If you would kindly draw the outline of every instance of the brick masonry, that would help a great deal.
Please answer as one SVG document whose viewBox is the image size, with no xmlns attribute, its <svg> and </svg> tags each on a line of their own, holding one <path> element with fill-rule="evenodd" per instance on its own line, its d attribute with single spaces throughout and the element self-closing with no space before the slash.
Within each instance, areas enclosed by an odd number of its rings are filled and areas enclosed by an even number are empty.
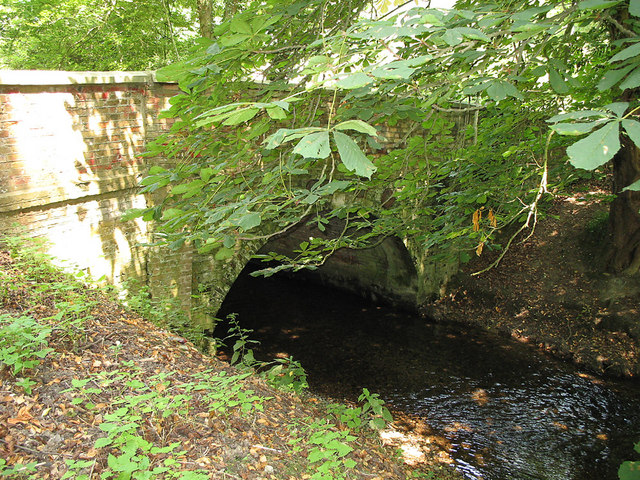
<svg viewBox="0 0 640 480">
<path fill-rule="evenodd" d="M 191 283 L 190 252 L 158 253 L 140 245 L 150 240 L 147 224 L 141 221 L 121 222 L 120 215 L 129 208 L 144 208 L 148 201 L 136 191 L 137 182 L 151 160 L 140 156 L 147 143 L 170 126 L 167 120 L 159 118 L 159 113 L 168 106 L 168 100 L 179 91 L 177 85 L 156 82 L 152 74 L 144 72 L 68 72 L 2 71 L 0 75 L 0 232 L 20 232 L 47 239 L 49 253 L 67 264 L 86 271 L 94 277 L 118 284 L 126 278 L 136 278 L 158 295 L 169 292 L 180 297 L 186 307 L 190 303 Z"/>
</svg>

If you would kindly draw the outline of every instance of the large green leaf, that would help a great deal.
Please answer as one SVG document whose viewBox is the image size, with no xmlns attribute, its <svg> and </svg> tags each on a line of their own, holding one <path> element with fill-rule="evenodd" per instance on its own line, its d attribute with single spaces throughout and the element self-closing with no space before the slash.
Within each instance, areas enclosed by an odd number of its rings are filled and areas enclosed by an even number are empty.
<svg viewBox="0 0 640 480">
<path fill-rule="evenodd" d="M 486 42 L 490 42 L 492 40 L 487 35 L 480 30 L 475 28 L 465 27 L 458 27 L 457 30 L 464 35 L 463 36 L 472 40 L 478 40 Z"/>
<path fill-rule="evenodd" d="M 637 17 L 640 17 L 640 0 L 630 0 L 629 11 L 630 14 Z"/>
<path fill-rule="evenodd" d="M 273 107 L 268 107 L 266 110 L 269 117 L 275 120 L 281 120 L 286 118 L 286 113 L 284 109 L 278 106 L 271 106 Z"/>
<path fill-rule="evenodd" d="M 620 61 L 640 55 L 640 42 L 635 43 L 619 52 L 610 59 L 608 63 L 613 63 L 617 61 Z"/>
<path fill-rule="evenodd" d="M 596 10 L 608 8 L 619 4 L 622 0 L 584 0 L 577 5 L 580 10 Z"/>
<path fill-rule="evenodd" d="M 636 191 L 640 191 L 640 180 L 637 181 L 623 188 L 622 191 L 628 191 L 626 190 Z"/>
<path fill-rule="evenodd" d="M 427 24 L 435 26 L 442 26 L 446 25 L 443 22 L 444 15 L 441 11 L 433 9 L 425 10 L 420 19 L 421 23 Z"/>
<path fill-rule="evenodd" d="M 387 64 L 378 66 L 371 71 L 372 75 L 377 78 L 388 79 L 400 79 L 404 80 L 409 79 L 411 75 L 415 72 L 416 68 L 413 68 L 414 62 L 402 60 L 394 61 Z"/>
<path fill-rule="evenodd" d="M 376 128 L 361 120 L 350 120 L 343 122 L 332 127 L 336 130 L 353 130 L 373 136 L 377 136 L 377 132 Z"/>
<path fill-rule="evenodd" d="M 632 89 L 640 86 L 640 67 L 636 67 L 619 86 L 621 90 Z"/>
<path fill-rule="evenodd" d="M 327 184 L 322 186 L 316 190 L 320 195 L 330 195 L 335 193 L 336 191 L 343 190 L 350 186 L 351 182 L 343 180 L 333 180 Z"/>
<path fill-rule="evenodd" d="M 453 28 L 451 29 L 447 29 L 444 33 L 442 38 L 447 44 L 451 46 L 455 46 L 459 44 L 463 41 L 463 35 L 461 31 L 457 28 Z"/>
<path fill-rule="evenodd" d="M 500 101 L 506 99 L 508 95 L 504 87 L 502 82 L 498 81 L 494 81 L 486 90 L 487 95 L 494 101 Z"/>
<path fill-rule="evenodd" d="M 590 132 L 599 125 L 601 125 L 603 121 L 594 121 L 596 122 L 580 123 L 561 123 L 551 126 L 552 130 L 553 130 L 559 134 L 562 135 L 576 136 L 583 135 Z"/>
<path fill-rule="evenodd" d="M 214 257 L 216 261 L 223 261 L 233 257 L 234 253 L 234 249 L 225 247 L 221 247 L 216 253 Z"/>
<path fill-rule="evenodd" d="M 259 108 L 248 108 L 235 112 L 226 119 L 222 124 L 228 126 L 232 126 L 240 124 L 245 122 L 251 119 L 259 112 Z"/>
<path fill-rule="evenodd" d="M 319 127 L 305 127 L 307 128 L 291 129 L 287 129 L 283 128 L 279 129 L 273 134 L 266 138 L 264 142 L 267 149 L 274 149 L 283 144 L 303 137 L 311 133 L 325 130 Z"/>
<path fill-rule="evenodd" d="M 306 158 L 322 159 L 328 157 L 331 152 L 329 141 L 329 135 L 328 131 L 323 131 L 310 134 L 303 137 L 293 150 L 293 153 L 301 155 Z"/>
<path fill-rule="evenodd" d="M 175 208 L 169 208 L 163 212 L 162 219 L 163 220 L 168 220 L 184 215 L 185 212 L 181 209 Z"/>
<path fill-rule="evenodd" d="M 562 75 L 560 75 L 558 71 L 552 68 L 549 71 L 549 77 L 551 86 L 556 93 L 562 94 L 566 94 L 569 92 L 569 88 L 564 79 Z"/>
<path fill-rule="evenodd" d="M 248 22 L 247 22 L 240 16 L 234 16 L 230 23 L 230 30 L 235 33 L 240 33 L 249 35 L 253 33 L 251 27 Z"/>
<path fill-rule="evenodd" d="M 640 122 L 633 120 L 629 119 L 625 119 L 621 122 L 624 129 L 628 135 L 638 148 L 640 148 Z"/>
<path fill-rule="evenodd" d="M 351 89 L 360 88 L 369 84 L 373 82 L 373 78 L 366 74 L 362 72 L 357 72 L 337 81 L 336 84 L 337 87 L 345 89 Z"/>
<path fill-rule="evenodd" d="M 334 130 L 333 135 L 341 159 L 346 168 L 351 171 L 362 177 L 371 178 L 371 176 L 377 169 L 373 163 L 366 157 L 358 145 L 351 138 L 344 134 Z"/>
<path fill-rule="evenodd" d="M 618 474 L 619 480 L 640 480 L 640 462 L 636 462 L 626 461 L 619 467 Z"/>
<path fill-rule="evenodd" d="M 247 212 L 241 216 L 235 223 L 241 228 L 245 231 L 247 231 L 261 224 L 261 214 L 254 212 Z"/>
<path fill-rule="evenodd" d="M 537 16 L 543 13 L 546 13 L 551 10 L 554 6 L 548 5 L 549 6 L 537 7 L 533 7 L 520 12 L 517 12 L 511 15 L 511 17 L 515 22 L 516 20 L 523 21 L 528 21 Z"/>
<path fill-rule="evenodd" d="M 607 90 L 612 87 L 625 77 L 636 65 L 629 65 L 619 69 L 611 70 L 607 71 L 598 84 L 597 87 L 599 91 L 603 91 Z"/>
<path fill-rule="evenodd" d="M 608 115 L 604 112 L 595 110 L 585 110 L 583 111 L 578 111 L 565 113 L 556 115 L 547 120 L 547 122 L 552 123 L 569 120 L 581 119 L 588 118 L 596 116 L 606 117 Z"/>
<path fill-rule="evenodd" d="M 627 110 L 629 106 L 629 102 L 616 102 L 605 105 L 603 108 L 612 112 L 619 118 L 621 118 Z"/>
<path fill-rule="evenodd" d="M 619 135 L 619 121 L 613 120 L 608 123 L 585 138 L 575 143 L 567 148 L 567 153 L 573 166 L 587 170 L 593 170 L 604 164 L 610 160 L 620 148 Z"/>
</svg>

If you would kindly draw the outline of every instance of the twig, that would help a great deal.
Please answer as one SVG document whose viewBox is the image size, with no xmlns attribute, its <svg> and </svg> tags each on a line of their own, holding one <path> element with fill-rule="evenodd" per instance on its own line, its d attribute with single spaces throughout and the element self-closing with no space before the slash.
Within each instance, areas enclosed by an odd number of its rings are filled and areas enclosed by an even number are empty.
<svg viewBox="0 0 640 480">
<path fill-rule="evenodd" d="M 447 108 L 439 107 L 438 105 L 434 104 L 431 107 L 438 111 L 449 113 L 471 112 L 472 111 L 477 112 L 477 111 L 485 109 L 485 107 L 483 106 L 473 106 L 462 108 Z"/>
<path fill-rule="evenodd" d="M 265 447 L 261 445 L 253 445 L 252 448 L 254 448 L 269 451 L 280 453 L 283 453 L 283 451 L 276 449 L 268 447 Z"/>
<path fill-rule="evenodd" d="M 635 37 L 637 34 L 633 31 L 628 29 L 621 24 L 614 18 L 609 15 L 604 15 L 602 19 L 607 20 L 610 22 L 617 28 L 622 32 L 626 34 L 630 37 Z"/>
<path fill-rule="evenodd" d="M 542 176 L 536 197 L 533 202 L 519 211 L 516 217 L 529 210 L 526 221 L 521 226 L 510 238 L 498 258 L 487 267 L 477 272 L 471 274 L 473 277 L 479 275 L 497 266 L 506 254 L 515 238 L 524 230 L 529 227 L 532 217 L 534 220 L 531 233 L 523 240 L 525 241 L 530 238 L 534 231 L 537 220 L 537 206 L 539 201 L 544 193 L 548 193 L 547 186 L 547 181 L 548 171 L 547 167 L 548 161 L 548 151 L 550 142 L 552 137 L 555 132 L 552 131 L 548 137 L 545 149 L 545 157 Z"/>
</svg>

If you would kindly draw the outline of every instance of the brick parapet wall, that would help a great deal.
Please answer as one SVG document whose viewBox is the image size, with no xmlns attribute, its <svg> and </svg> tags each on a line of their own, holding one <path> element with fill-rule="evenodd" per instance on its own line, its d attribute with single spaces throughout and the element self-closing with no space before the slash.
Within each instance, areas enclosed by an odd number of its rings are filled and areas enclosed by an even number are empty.
<svg viewBox="0 0 640 480">
<path fill-rule="evenodd" d="M 186 299 L 190 298 L 191 269 L 184 269 L 185 253 L 163 254 L 161 268 L 149 267 L 149 253 L 139 245 L 150 240 L 145 221 L 121 223 L 120 215 L 129 208 L 144 208 L 147 202 L 137 191 L 137 182 L 151 160 L 141 157 L 148 143 L 170 127 L 169 120 L 159 118 L 159 113 L 169 105 L 169 98 L 178 93 L 178 85 L 156 82 L 152 73 L 143 72 L 72 72 L 0 71 L 0 231 L 13 231 L 16 224 L 21 224 L 20 230 L 34 237 L 45 237 L 49 243 L 49 252 L 64 261 L 89 272 L 96 278 L 104 277 L 111 282 L 118 283 L 126 276 L 136 278 L 152 286 L 152 291 L 170 291 Z"/>
</svg>

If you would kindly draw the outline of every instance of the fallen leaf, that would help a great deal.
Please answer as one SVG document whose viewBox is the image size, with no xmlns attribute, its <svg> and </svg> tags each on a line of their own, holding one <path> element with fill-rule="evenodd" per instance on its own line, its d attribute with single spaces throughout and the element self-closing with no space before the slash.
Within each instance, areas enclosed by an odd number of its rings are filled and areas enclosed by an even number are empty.
<svg viewBox="0 0 640 480">
<path fill-rule="evenodd" d="M 24 406 L 19 409 L 17 417 L 7 419 L 7 423 L 11 425 L 15 425 L 19 423 L 23 423 L 27 424 L 33 423 L 39 424 L 36 420 L 35 422 L 33 417 L 29 411 L 31 407 L 29 406 Z"/>
</svg>

